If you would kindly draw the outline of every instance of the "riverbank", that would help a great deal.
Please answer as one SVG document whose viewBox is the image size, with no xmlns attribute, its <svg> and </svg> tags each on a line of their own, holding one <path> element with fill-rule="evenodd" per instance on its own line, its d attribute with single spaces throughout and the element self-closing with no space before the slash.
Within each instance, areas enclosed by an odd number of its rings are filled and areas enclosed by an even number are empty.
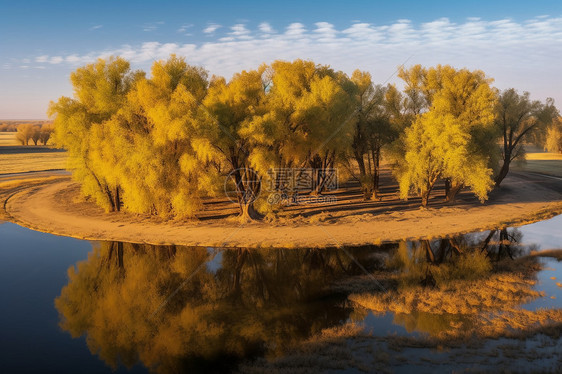
<svg viewBox="0 0 562 374">
<path fill-rule="evenodd" d="M 402 202 L 393 196 L 383 197 L 381 201 L 365 203 L 360 208 L 356 206 L 360 199 L 355 197 L 354 190 L 347 194 L 340 193 L 337 205 L 312 206 L 299 212 L 260 222 L 240 223 L 233 217 L 208 219 L 193 221 L 168 221 L 148 216 L 120 212 L 106 213 L 92 203 L 79 198 L 79 186 L 67 177 L 51 178 L 45 183 L 28 184 L 12 188 L 11 194 L 1 193 L 5 218 L 38 231 L 90 240 L 105 240 L 157 244 L 173 244 L 191 246 L 261 247 L 331 247 L 374 244 L 405 239 L 431 238 L 533 222 L 562 213 L 562 180 L 536 174 L 513 174 L 506 179 L 501 189 L 492 193 L 488 202 L 482 205 L 467 193 L 463 194 L 455 205 L 437 204 L 425 209 L 418 208 L 416 201 Z"/>
</svg>

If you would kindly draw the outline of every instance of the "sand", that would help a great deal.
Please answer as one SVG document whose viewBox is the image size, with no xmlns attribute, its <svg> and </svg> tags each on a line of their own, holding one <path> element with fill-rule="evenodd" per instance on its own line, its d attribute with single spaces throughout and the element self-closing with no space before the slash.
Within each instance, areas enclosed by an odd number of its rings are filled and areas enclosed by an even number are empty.
<svg viewBox="0 0 562 374">
<path fill-rule="evenodd" d="M 501 189 L 493 192 L 488 202 L 481 204 L 465 192 L 457 204 L 437 204 L 426 209 L 419 208 L 416 201 L 410 201 L 406 205 L 390 195 L 361 209 L 346 209 L 346 204 L 352 205 L 350 200 L 340 199 L 338 208 L 330 210 L 329 206 L 312 208 L 294 218 L 286 218 L 273 222 L 261 222 L 240 223 L 233 218 L 211 219 L 196 221 L 165 221 L 157 218 L 120 212 L 107 213 L 92 204 L 78 198 L 78 185 L 67 178 L 58 178 L 42 184 L 31 184 L 25 188 L 20 188 L 9 194 L 0 194 L 7 219 L 38 231 L 83 239 L 121 241 L 156 244 L 171 244 L 191 246 L 254 247 L 332 247 L 375 244 L 404 239 L 429 238 L 478 231 L 540 220 L 562 213 L 562 180 L 537 174 L 521 173 L 510 175 L 504 182 Z"/>
</svg>

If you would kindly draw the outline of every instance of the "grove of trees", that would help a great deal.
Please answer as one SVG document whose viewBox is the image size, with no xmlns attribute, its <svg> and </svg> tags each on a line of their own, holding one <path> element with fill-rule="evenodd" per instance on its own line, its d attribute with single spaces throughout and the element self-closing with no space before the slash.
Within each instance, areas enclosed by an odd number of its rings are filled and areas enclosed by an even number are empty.
<svg viewBox="0 0 562 374">
<path fill-rule="evenodd" d="M 551 99 L 543 103 L 529 100 L 529 94 L 511 89 L 501 92 L 492 86 L 492 80 L 482 72 L 439 65 L 427 68 L 419 65 L 398 71 L 405 87 L 401 91 L 394 85 L 375 85 L 369 73 L 356 70 L 351 76 L 311 61 L 278 61 L 236 74 L 228 81 L 221 77 L 211 76 L 202 68 L 190 65 L 182 58 L 173 55 L 167 60 L 155 62 L 149 76 L 143 71 L 132 71 L 126 60 L 115 56 L 80 68 L 71 74 L 74 98 L 62 97 L 50 105 L 49 113 L 54 119 L 54 143 L 68 150 L 74 177 L 81 182 L 83 193 L 108 210 L 121 210 L 178 218 L 193 216 L 202 206 L 202 197 L 220 195 L 229 175 L 244 219 L 256 219 L 272 208 L 263 190 L 266 182 L 281 189 L 279 170 L 312 168 L 316 171 L 320 182 L 308 192 L 322 194 L 330 169 L 338 168 L 339 176 L 359 180 L 364 199 L 378 199 L 382 157 L 390 163 L 402 197 L 420 196 L 422 205 L 427 205 L 437 182 L 445 182 L 447 201 L 452 201 L 463 188 L 468 188 L 482 201 L 486 200 L 489 192 L 506 177 L 511 160 L 522 156 L 522 144 L 530 139 L 546 138 L 546 129 L 559 115 Z"/>
<path fill-rule="evenodd" d="M 29 123 L 23 123 L 25 124 L 20 124 L 15 127 L 16 131 L 16 139 L 23 145 L 29 145 L 30 141 L 35 145 L 41 143 L 46 146 L 54 130 L 53 125 L 47 124 L 40 125 L 36 125 Z"/>
</svg>

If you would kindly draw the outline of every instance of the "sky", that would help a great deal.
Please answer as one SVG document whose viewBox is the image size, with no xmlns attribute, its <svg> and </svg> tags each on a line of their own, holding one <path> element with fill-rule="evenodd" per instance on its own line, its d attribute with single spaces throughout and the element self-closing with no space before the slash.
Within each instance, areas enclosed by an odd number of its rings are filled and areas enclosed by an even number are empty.
<svg viewBox="0 0 562 374">
<path fill-rule="evenodd" d="M 356 69 L 369 71 L 375 83 L 401 83 L 395 74 L 398 66 L 449 64 L 458 68 L 479 69 L 495 80 L 494 85 L 501 89 L 514 87 L 520 91 L 529 91 L 534 99 L 541 100 L 551 96 L 562 109 L 562 1 L 383 1 L 243 1 L 89 1 L 26 1 L 0 0 L 0 119 L 45 119 L 49 102 L 63 96 L 72 96 L 70 73 L 79 67 L 114 54 L 129 59 L 133 68 L 148 71 L 155 60 L 165 59 L 172 53 L 185 57 L 189 64 L 203 66 L 212 74 L 229 78 L 236 72 L 276 60 L 310 59 L 350 74 Z"/>
</svg>

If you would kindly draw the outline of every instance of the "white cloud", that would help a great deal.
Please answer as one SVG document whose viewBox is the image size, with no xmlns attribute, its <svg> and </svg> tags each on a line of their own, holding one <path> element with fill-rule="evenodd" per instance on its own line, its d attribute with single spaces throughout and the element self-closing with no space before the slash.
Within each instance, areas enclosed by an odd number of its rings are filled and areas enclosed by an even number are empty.
<svg viewBox="0 0 562 374">
<path fill-rule="evenodd" d="M 217 30 L 222 27 L 221 25 L 213 23 L 210 23 L 204 30 L 203 28 L 203 33 L 208 34 L 212 34 Z"/>
<path fill-rule="evenodd" d="M 444 18 L 421 24 L 415 24 L 408 20 L 401 20 L 385 25 L 357 22 L 346 28 L 339 29 L 327 22 L 317 22 L 308 29 L 303 23 L 290 23 L 283 32 L 277 34 L 267 22 L 260 23 L 255 31 L 240 23 L 232 25 L 224 36 L 201 43 L 164 43 L 157 41 L 146 42 L 139 45 L 126 45 L 110 50 L 62 56 L 41 55 L 32 59 L 38 65 L 47 63 L 56 64 L 66 63 L 72 65 L 89 63 L 101 56 L 119 55 L 131 61 L 136 68 L 148 69 L 153 60 L 164 59 L 172 53 L 185 57 L 189 63 L 204 66 L 213 74 L 229 76 L 242 69 L 256 68 L 259 64 L 277 59 L 291 60 L 297 58 L 310 59 L 350 73 L 357 68 L 371 72 L 375 81 L 382 83 L 411 55 L 408 65 L 419 63 L 425 65 L 446 64 L 473 69 L 481 69 L 496 80 L 496 84 L 501 88 L 513 86 L 540 96 L 553 96 L 562 103 L 562 95 L 557 89 L 562 86 L 562 77 L 557 68 L 562 57 L 562 18 L 542 17 L 519 22 L 508 19 L 487 21 L 477 18 L 470 18 L 463 22 L 454 23 Z M 222 26 L 217 24 L 210 24 L 202 31 L 210 36 Z"/>
<path fill-rule="evenodd" d="M 142 27 L 143 31 L 147 32 L 151 32 L 157 30 L 160 26 L 164 24 L 164 22 L 163 21 L 159 21 L 157 22 L 153 22 L 145 23 Z"/>
<path fill-rule="evenodd" d="M 228 33 L 232 38 L 237 39 L 251 39 L 250 34 L 250 30 L 246 29 L 245 25 L 243 24 L 237 24 L 231 27 L 231 32 Z"/>
<path fill-rule="evenodd" d="M 287 28 L 285 34 L 287 36 L 297 38 L 304 35 L 307 31 L 304 25 L 300 23 L 291 23 Z"/>
<path fill-rule="evenodd" d="M 312 31 L 318 35 L 320 39 L 334 39 L 336 36 L 338 32 L 334 27 L 333 25 L 327 22 L 317 22 L 316 24 L 315 22 L 316 28 L 316 29 Z"/>
<path fill-rule="evenodd" d="M 54 56 L 50 58 L 48 62 L 51 64 L 59 64 L 64 61 L 64 58 L 61 56 Z"/>
<path fill-rule="evenodd" d="M 275 32 L 272 27 L 268 22 L 263 22 L 259 24 L 258 28 L 262 33 L 269 34 Z"/>
<path fill-rule="evenodd" d="M 176 32 L 179 33 L 186 33 L 188 29 L 192 28 L 195 25 L 191 24 L 184 24 L 178 28 Z"/>
<path fill-rule="evenodd" d="M 65 61 L 71 64 L 77 64 L 85 62 L 85 59 L 82 57 L 77 55 L 77 54 L 73 54 L 65 57 Z"/>
<path fill-rule="evenodd" d="M 99 29 L 103 27 L 103 25 L 99 24 L 100 25 L 95 25 L 89 28 L 90 31 L 93 31 Z"/>
</svg>

